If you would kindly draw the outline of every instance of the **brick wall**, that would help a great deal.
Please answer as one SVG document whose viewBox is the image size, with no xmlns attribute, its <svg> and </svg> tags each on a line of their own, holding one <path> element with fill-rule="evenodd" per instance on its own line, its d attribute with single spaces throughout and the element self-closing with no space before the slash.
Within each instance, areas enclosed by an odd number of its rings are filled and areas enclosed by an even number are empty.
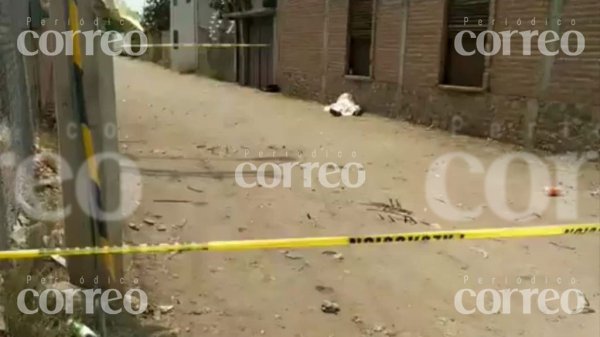
<svg viewBox="0 0 600 337">
<path fill-rule="evenodd" d="M 600 68 L 600 0 L 577 0 L 575 1 L 565 1 L 563 13 L 564 21 L 574 20 L 573 24 L 565 22 L 559 31 L 575 30 L 579 31 L 585 36 L 586 44 L 585 50 L 579 57 L 572 59 L 560 52 L 553 64 L 548 95 L 553 100 L 571 103 L 600 105 Z M 571 45 L 571 49 L 575 51 L 575 46 Z"/>
<path fill-rule="evenodd" d="M 325 79 L 324 99 L 329 102 L 334 101 L 342 92 L 350 92 L 365 109 L 385 114 L 389 114 L 396 109 L 397 84 L 398 80 L 400 38 L 402 26 L 401 20 L 396 20 L 401 17 L 401 5 L 399 1 L 381 1 L 377 4 L 374 24 L 375 30 L 373 45 L 373 75 L 371 80 L 363 79 L 353 79 L 345 76 L 347 56 L 347 39 L 348 1 L 329 0 L 328 23 L 328 32 L 327 65 Z"/>
<path fill-rule="evenodd" d="M 586 47 L 583 54 L 575 58 L 566 56 L 562 53 L 553 58 L 542 56 L 537 49 L 537 38 L 533 39 L 532 56 L 522 56 L 522 40 L 518 34 L 511 40 L 511 55 L 496 55 L 490 58 L 489 75 L 489 87 L 486 92 L 470 93 L 442 89 L 438 86 L 443 65 L 444 25 L 446 0 L 411 0 L 409 5 L 403 71 L 400 77 L 401 57 L 403 0 L 377 0 L 375 28 L 373 76 L 371 80 L 348 79 L 345 75 L 346 60 L 348 0 L 284 0 L 278 10 L 278 31 L 279 47 L 278 80 L 284 92 L 306 98 L 330 102 L 343 92 L 350 92 L 367 111 L 475 136 L 490 137 L 503 141 L 535 146 L 553 151 L 579 150 L 597 147 L 600 142 L 596 130 L 600 117 L 600 0 L 555 0 L 559 6 L 551 7 L 551 1 L 527 0 L 518 1 L 496 0 L 494 30 L 547 30 L 552 28 L 551 19 L 547 25 L 545 20 L 553 15 L 569 21 L 558 27 L 559 35 L 567 29 L 575 29 L 583 33 L 586 39 Z M 575 19 L 575 26 L 570 26 L 570 19 Z M 535 27 L 530 23 L 535 16 Z M 569 131 L 565 134 L 565 121 Z"/>
<path fill-rule="evenodd" d="M 585 144 L 595 145 L 596 149 L 600 148 L 600 89 L 600 0 L 577 0 L 575 1 L 565 1 L 562 14 L 566 21 L 574 20 L 574 26 L 569 23 L 563 23 L 560 32 L 573 29 L 579 31 L 585 36 L 586 44 L 584 52 L 576 58 L 571 58 L 560 52 L 555 59 L 552 65 L 548 87 L 543 98 L 544 102 L 539 111 L 537 120 L 539 125 L 536 131 L 536 145 L 542 147 L 568 149 Z M 571 42 L 571 49 L 576 50 L 575 46 Z"/>
<path fill-rule="evenodd" d="M 532 56 L 522 56 L 523 50 L 523 44 L 520 36 L 514 36 L 511 40 L 511 55 L 505 56 L 500 53 L 492 57 L 490 72 L 490 85 L 492 94 L 535 97 L 537 90 L 538 72 L 541 56 L 537 48 L 532 48 Z M 544 1 L 496 1 L 496 22 L 493 29 L 498 32 L 508 30 L 529 30 L 542 29 L 542 23 L 536 21 L 536 26 L 531 26 L 530 22 L 533 17 L 540 19 L 548 17 L 548 3 Z M 537 45 L 537 38 L 533 37 L 532 44 Z M 518 25 L 519 19 L 521 19 L 521 25 Z"/>
<path fill-rule="evenodd" d="M 412 1 L 409 8 L 405 63 L 404 86 L 411 88 L 417 88 L 421 86 L 430 87 L 436 86 L 438 82 L 440 69 L 440 56 L 442 45 L 443 32 L 442 28 L 444 19 L 443 14 L 443 0 L 430 0 L 428 1 Z"/>
<path fill-rule="evenodd" d="M 279 2 L 278 16 L 277 20 L 279 53 L 277 80 L 284 92 L 304 98 L 313 99 L 319 99 L 321 91 L 323 59 L 324 24 L 325 0 L 286 0 Z"/>
</svg>

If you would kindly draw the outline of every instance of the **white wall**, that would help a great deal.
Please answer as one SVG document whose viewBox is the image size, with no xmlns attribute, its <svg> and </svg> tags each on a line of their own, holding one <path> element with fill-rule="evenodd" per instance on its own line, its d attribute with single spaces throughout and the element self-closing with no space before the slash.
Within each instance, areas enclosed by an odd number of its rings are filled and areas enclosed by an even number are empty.
<svg viewBox="0 0 600 337">
<path fill-rule="evenodd" d="M 179 43 L 196 43 L 197 26 L 196 22 L 197 4 L 197 0 L 171 0 L 171 43 L 177 43 L 174 39 L 175 32 L 178 32 Z M 171 47 L 171 69 L 181 72 L 191 72 L 196 70 L 197 66 L 197 47 L 180 47 L 177 49 Z"/>
</svg>

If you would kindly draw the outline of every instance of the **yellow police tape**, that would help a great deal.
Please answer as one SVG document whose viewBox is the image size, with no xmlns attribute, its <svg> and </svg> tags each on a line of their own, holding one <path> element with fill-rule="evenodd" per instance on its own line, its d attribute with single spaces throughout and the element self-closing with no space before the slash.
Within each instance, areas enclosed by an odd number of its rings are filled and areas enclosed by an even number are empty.
<svg viewBox="0 0 600 337">
<path fill-rule="evenodd" d="M 360 244 L 400 243 L 441 241 L 539 237 L 600 233 L 600 224 L 571 224 L 565 225 L 497 228 L 418 232 L 373 235 L 326 237 L 271 239 L 228 241 L 213 241 L 202 243 L 185 243 L 129 246 L 117 246 L 53 249 L 37 249 L 0 251 L 0 260 L 9 260 L 28 259 L 48 257 L 53 255 L 68 256 L 103 255 L 110 254 L 131 254 L 142 253 L 146 254 L 178 252 L 205 251 L 234 251 L 323 247 L 344 246 Z"/>
<path fill-rule="evenodd" d="M 123 45 L 123 47 L 138 48 L 150 48 L 173 47 L 187 47 L 210 48 L 224 48 L 247 47 L 270 47 L 270 44 L 249 44 L 239 43 L 235 44 L 229 43 L 166 43 L 162 44 L 149 44 L 127 45 Z"/>
</svg>

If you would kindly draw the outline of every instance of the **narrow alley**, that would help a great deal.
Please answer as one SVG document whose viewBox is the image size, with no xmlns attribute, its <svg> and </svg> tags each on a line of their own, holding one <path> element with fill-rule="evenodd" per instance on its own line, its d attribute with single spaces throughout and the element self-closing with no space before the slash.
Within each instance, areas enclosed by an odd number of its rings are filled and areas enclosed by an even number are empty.
<svg viewBox="0 0 600 337">
<path fill-rule="evenodd" d="M 508 153 L 520 151 L 517 147 L 448 133 L 367 114 L 361 117 L 333 118 L 318 103 L 303 101 L 192 75 L 182 75 L 143 61 L 118 58 L 115 62 L 120 151 L 134 161 L 142 174 L 141 186 L 124 178 L 125 198 L 136 199 L 129 191 L 142 186 L 140 203 L 130 220 L 125 235 L 132 244 L 407 232 L 431 230 L 519 226 L 564 223 L 555 217 L 557 204 L 564 199 L 552 199 L 545 212 L 508 221 L 494 214 L 485 204 L 485 172 L 471 172 L 463 160 L 455 159 L 446 174 L 448 198 L 457 209 L 470 210 L 484 204 L 481 215 L 452 222 L 438 215 L 427 200 L 426 183 L 433 162 L 445 155 L 462 151 L 479 159 L 487 170 L 491 162 Z M 529 283 L 535 275 L 538 288 L 572 289 L 567 280 L 575 279 L 576 287 L 584 292 L 593 309 L 600 307 L 598 236 L 565 236 L 556 238 L 438 242 L 356 246 L 350 249 L 305 249 L 289 251 L 261 251 L 226 253 L 189 253 L 128 257 L 130 278 L 140 278 L 140 287 L 148 293 L 152 304 L 174 307 L 158 317 L 145 317 L 145 324 L 161 326 L 156 336 L 172 330 L 182 336 L 384 336 L 415 337 L 546 336 L 595 336 L 600 334 L 598 315 L 545 315 L 535 311 L 530 315 L 492 315 L 480 320 L 482 314 L 462 315 L 455 310 L 455 295 L 460 289 L 511 288 L 518 279 Z M 301 169 L 292 168 L 290 185 L 242 187 L 235 179 L 236 167 L 247 162 L 255 164 L 293 162 L 361 164 L 346 171 L 352 184 L 363 171 L 366 182 L 357 188 L 342 185 L 330 189 L 317 180 L 317 170 L 307 183 Z M 599 222 L 599 200 L 589 192 L 600 183 L 596 162 L 585 163 L 578 175 L 579 187 L 567 190 L 577 196 L 578 218 L 573 223 Z M 530 179 L 527 165 L 517 162 L 510 165 L 506 200 L 515 213 L 525 210 L 531 198 L 547 198 L 541 185 L 529 189 Z M 418 223 L 406 222 L 384 212 L 391 198 L 391 204 L 409 211 Z M 340 305 L 338 314 L 324 313 L 320 308 L 324 300 Z M 256 172 L 245 165 L 244 182 L 256 182 Z M 515 297 L 511 310 L 522 310 L 521 297 Z"/>
</svg>

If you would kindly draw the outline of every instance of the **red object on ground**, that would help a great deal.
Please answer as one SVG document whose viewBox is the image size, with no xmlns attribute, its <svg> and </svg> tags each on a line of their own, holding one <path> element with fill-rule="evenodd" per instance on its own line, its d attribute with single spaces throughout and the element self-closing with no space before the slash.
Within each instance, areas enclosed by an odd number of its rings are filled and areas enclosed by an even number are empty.
<svg viewBox="0 0 600 337">
<path fill-rule="evenodd" d="M 547 196 L 554 197 L 556 197 L 562 195 L 562 189 L 561 191 L 560 187 L 557 187 L 551 186 L 553 187 L 546 187 L 546 192 Z"/>
</svg>

